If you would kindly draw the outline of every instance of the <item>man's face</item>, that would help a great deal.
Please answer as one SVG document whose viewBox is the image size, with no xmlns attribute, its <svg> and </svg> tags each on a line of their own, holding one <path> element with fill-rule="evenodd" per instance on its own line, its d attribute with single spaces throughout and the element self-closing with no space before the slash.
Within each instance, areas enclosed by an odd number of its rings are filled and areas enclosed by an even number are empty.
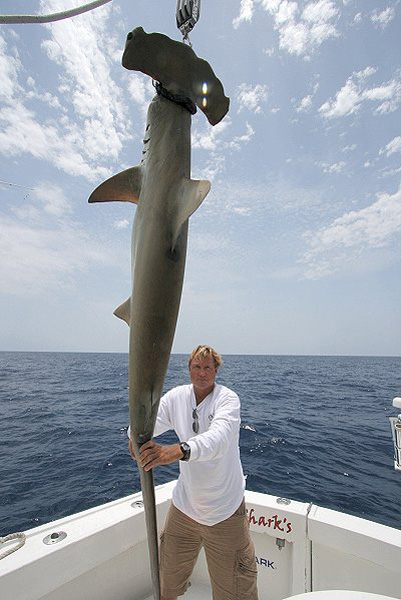
<svg viewBox="0 0 401 600">
<path fill-rule="evenodd" d="M 198 357 L 195 356 L 190 365 L 189 370 L 191 382 L 194 386 L 196 388 L 200 390 L 206 390 L 214 386 L 217 370 L 214 364 L 213 356 L 208 355 L 204 358 Z"/>
</svg>

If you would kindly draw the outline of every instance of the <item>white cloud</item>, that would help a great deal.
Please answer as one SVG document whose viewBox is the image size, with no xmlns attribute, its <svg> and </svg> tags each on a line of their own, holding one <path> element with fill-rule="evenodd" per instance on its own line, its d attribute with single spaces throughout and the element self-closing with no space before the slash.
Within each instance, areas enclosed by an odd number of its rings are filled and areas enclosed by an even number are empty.
<svg viewBox="0 0 401 600">
<path fill-rule="evenodd" d="M 352 263 L 353 257 L 352 249 L 354 253 L 361 253 L 365 250 L 388 246 L 401 231 L 401 186 L 393 195 L 386 193 L 378 194 L 377 199 L 373 204 L 358 211 L 351 211 L 336 219 L 328 226 L 307 234 L 310 249 L 301 260 L 306 266 L 305 278 L 316 279 L 331 274 Z"/>
<path fill-rule="evenodd" d="M 366 79 L 377 71 L 372 67 L 367 67 L 364 71 L 354 72 L 348 79 L 344 85 L 337 93 L 334 99 L 326 101 L 319 109 L 320 114 L 326 119 L 337 118 L 354 114 L 359 111 L 363 103 L 370 102 L 379 103 L 375 110 L 377 114 L 392 112 L 397 109 L 401 101 L 401 81 L 399 77 L 372 88 L 366 88 Z"/>
<path fill-rule="evenodd" d="M 303 18 L 306 22 L 314 24 L 327 24 L 327 22 L 334 18 L 338 15 L 338 11 L 336 8 L 334 3 L 326 0 L 319 0 L 315 2 L 311 2 L 306 5 L 302 15 Z"/>
<path fill-rule="evenodd" d="M 398 137 L 395 137 L 382 149 L 379 152 L 380 155 L 385 154 L 388 156 L 397 152 L 401 152 L 401 136 L 396 136 Z"/>
<path fill-rule="evenodd" d="M 362 81 L 373 75 L 377 72 L 377 69 L 371 66 L 367 66 L 364 70 L 360 71 L 354 73 L 354 75 L 358 80 Z"/>
<path fill-rule="evenodd" d="M 207 152 L 207 156 L 206 160 L 197 160 L 197 169 L 193 172 L 193 178 L 206 179 L 212 181 L 220 174 L 224 171 L 225 165 L 225 150 L 227 147 L 227 141 L 223 138 L 231 125 L 231 119 L 227 117 L 213 128 L 210 124 L 206 123 L 203 130 L 193 129 L 191 138 L 192 142 L 191 144 L 193 149 Z"/>
<path fill-rule="evenodd" d="M 336 95 L 335 100 L 329 100 L 322 105 L 319 110 L 323 117 L 330 118 L 339 117 L 352 114 L 358 110 L 362 100 L 358 88 L 352 79 L 349 79 L 340 91 Z"/>
<path fill-rule="evenodd" d="M 249 207 L 233 207 L 233 212 L 242 216 L 248 216 L 250 213 L 251 215 L 251 208 Z"/>
<path fill-rule="evenodd" d="M 254 7 L 254 0 L 241 0 L 240 9 L 240 15 L 233 20 L 233 25 L 236 30 L 242 22 L 248 21 L 248 22 L 252 20 L 253 13 Z"/>
<path fill-rule="evenodd" d="M 328 39 L 338 37 L 339 33 L 336 27 L 336 20 L 340 12 L 332 0 L 318 0 L 314 2 L 308 2 L 302 11 L 299 2 L 287 0 L 261 0 L 250 1 L 241 0 L 240 14 L 234 21 L 234 27 L 238 27 L 243 22 L 252 20 L 255 1 L 274 18 L 274 27 L 279 33 L 279 44 L 281 48 L 294 55 L 307 55 L 312 52 Z"/>
<path fill-rule="evenodd" d="M 351 144 L 353 145 L 348 145 L 342 148 L 342 152 L 347 153 L 351 151 L 353 151 L 357 148 L 357 144 Z"/>
<path fill-rule="evenodd" d="M 280 33 L 280 46 L 292 54 L 300 55 L 312 52 L 328 39 L 338 37 L 339 33 L 336 28 L 335 21 L 339 13 L 334 2 L 327 0 L 319 0 L 316 2 L 311 2 L 306 5 L 298 20 L 296 18 L 298 11 L 293 10 L 289 19 L 281 25 L 276 18 L 276 27 Z"/>
<path fill-rule="evenodd" d="M 274 55 L 275 51 L 275 49 L 273 48 L 265 48 L 264 50 L 263 48 L 263 53 L 270 57 Z"/>
<path fill-rule="evenodd" d="M 397 167 L 399 168 L 385 170 L 381 172 L 381 177 L 392 177 L 401 173 L 401 167 Z"/>
<path fill-rule="evenodd" d="M 299 11 L 298 8 L 298 3 L 293 1 L 287 0 L 282 0 L 278 5 L 275 14 L 275 20 L 278 25 L 284 24 L 294 19 Z"/>
<path fill-rule="evenodd" d="M 382 102 L 376 109 L 376 113 L 388 113 L 396 110 L 401 102 L 401 80 L 394 79 L 389 82 L 378 87 L 367 90 L 363 93 L 363 97 L 369 100 Z"/>
<path fill-rule="evenodd" d="M 47 182 L 42 182 L 35 187 L 33 194 L 40 202 L 42 205 L 44 212 L 55 217 L 61 217 L 71 213 L 71 206 L 62 189 L 58 185 Z"/>
<path fill-rule="evenodd" d="M 82 155 L 84 150 L 81 146 L 78 132 L 68 126 L 63 133 L 55 122 L 50 121 L 46 124 L 42 124 L 37 121 L 34 113 L 21 103 L 16 102 L 15 106 L 7 106 L 0 110 L 0 123 L 2 127 L 0 134 L 0 152 L 8 156 L 16 156 L 24 154 L 29 154 L 38 159 L 49 161 L 58 168 L 74 176 L 82 176 L 92 181 L 107 177 L 111 174 L 108 168 L 89 164 Z M 82 153 L 78 152 L 81 148 Z"/>
<path fill-rule="evenodd" d="M 95 265 L 109 264 L 110 260 L 98 243 L 82 230 L 80 225 L 70 218 L 70 206 L 62 190 L 58 185 L 43 181 L 29 196 L 31 204 L 15 208 L 12 215 L 0 214 L 0 278 L 2 282 L 2 290 L 5 294 L 25 297 L 29 294 L 39 296 L 51 290 L 56 294 L 60 291 L 74 289 L 76 275 L 91 269 Z"/>
<path fill-rule="evenodd" d="M 246 126 L 246 131 L 243 135 L 237 136 L 236 135 L 230 143 L 229 141 L 229 147 L 236 150 L 239 150 L 243 144 L 247 143 L 251 140 L 255 133 L 255 131 L 249 123 L 247 121 Z"/>
<path fill-rule="evenodd" d="M 48 90 L 40 90 L 31 76 L 24 81 L 24 71 L 20 62 L 7 48 L 4 37 L 0 37 L 0 99 L 4 102 L 0 108 L 0 152 L 8 156 L 30 154 L 36 158 L 47 161 L 70 175 L 79 176 L 95 181 L 110 174 L 110 162 L 117 159 L 125 140 L 129 137 L 129 122 L 121 91 L 112 78 L 112 64 L 104 50 L 108 41 L 106 27 L 109 11 L 106 7 L 77 18 L 46 25 L 50 37 L 41 44 L 50 61 L 54 62 L 61 68 L 57 96 Z M 60 0 L 40 3 L 44 12 L 56 12 L 65 8 Z M 37 106 L 38 99 L 50 108 L 46 112 L 31 108 L 33 100 Z M 26 85 L 26 94 L 21 93 Z"/>
<path fill-rule="evenodd" d="M 25 98 L 30 100 L 34 99 L 44 103 L 53 108 L 56 108 L 66 112 L 66 109 L 61 104 L 57 96 L 52 94 L 47 91 L 38 91 L 35 80 L 30 76 L 29 76 L 26 82 L 27 87 L 30 88 L 25 91 Z"/>
<path fill-rule="evenodd" d="M 20 92 L 21 88 L 18 84 L 18 72 L 21 68 L 21 64 L 19 59 L 10 53 L 7 53 L 7 44 L 0 32 L 0 99 L 4 102 L 11 102 L 15 93 Z"/>
<path fill-rule="evenodd" d="M 313 96 L 311 95 L 307 95 L 301 100 L 297 108 L 296 109 L 297 112 L 307 112 L 312 106 L 312 102 Z"/>
<path fill-rule="evenodd" d="M 371 15 L 371 20 L 373 24 L 377 27 L 381 27 L 383 30 L 395 17 L 395 10 L 393 6 L 389 6 L 382 11 L 374 10 Z"/>
<path fill-rule="evenodd" d="M 317 163 L 318 166 L 322 168 L 325 173 L 341 173 L 343 172 L 346 165 L 345 161 L 340 161 L 340 162 L 332 164 L 324 163 L 326 162 L 321 162 Z"/>
<path fill-rule="evenodd" d="M 230 117 L 226 117 L 223 121 L 213 127 L 207 123 L 203 130 L 194 130 L 192 134 L 192 148 L 196 150 L 207 151 L 207 159 L 203 162 L 198 161 L 196 173 L 193 177 L 205 178 L 213 181 L 219 175 L 224 171 L 226 159 L 226 150 L 232 150 L 237 151 L 241 149 L 243 145 L 248 143 L 256 133 L 250 124 L 246 122 L 246 129 L 243 134 L 234 136 L 230 139 L 227 134 L 229 133 L 232 122 Z"/>
<path fill-rule="evenodd" d="M 113 227 L 116 229 L 127 229 L 125 228 L 129 227 L 130 223 L 127 219 L 123 219 L 121 220 L 117 220 L 113 222 Z"/>
<path fill-rule="evenodd" d="M 268 95 L 268 88 L 266 85 L 258 84 L 254 86 L 243 83 L 238 88 L 236 93 L 237 101 L 239 106 L 238 113 L 245 109 L 255 113 L 256 114 L 260 114 L 263 112 L 261 106 L 262 103 L 267 101 Z"/>
<path fill-rule="evenodd" d="M 313 87 L 313 89 L 312 93 L 302 98 L 296 109 L 297 112 L 307 112 L 311 109 L 314 96 L 319 88 L 319 83 L 315 83 Z"/>
<path fill-rule="evenodd" d="M 126 78 L 128 83 L 128 91 L 131 97 L 141 110 L 142 115 L 146 116 L 149 103 L 155 94 L 155 91 L 149 78 L 141 73 L 130 72 L 129 76 Z"/>
<path fill-rule="evenodd" d="M 193 178 L 206 179 L 213 182 L 216 178 L 224 172 L 225 168 L 225 156 L 221 153 L 216 152 L 211 154 L 203 164 L 199 165 L 198 174 L 193 175 Z"/>
<path fill-rule="evenodd" d="M 230 118 L 227 118 L 214 126 L 212 126 L 206 123 L 204 129 L 200 131 L 201 130 L 194 129 L 192 133 L 192 148 L 210 151 L 215 151 L 221 148 L 223 142 L 221 138 L 225 131 L 231 126 L 231 122 Z"/>
</svg>

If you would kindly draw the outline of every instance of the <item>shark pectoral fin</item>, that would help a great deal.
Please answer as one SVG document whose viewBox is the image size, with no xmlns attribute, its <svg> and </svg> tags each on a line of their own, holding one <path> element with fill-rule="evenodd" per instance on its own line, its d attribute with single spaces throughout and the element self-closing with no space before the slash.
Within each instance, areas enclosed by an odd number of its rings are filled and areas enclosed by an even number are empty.
<svg viewBox="0 0 401 600">
<path fill-rule="evenodd" d="M 119 318 L 123 320 L 130 326 L 131 324 L 131 297 L 130 297 L 123 303 L 114 310 L 113 314 Z"/>
<path fill-rule="evenodd" d="M 207 180 L 193 180 L 185 178 L 181 181 L 180 185 L 179 204 L 180 208 L 177 214 L 174 231 L 173 240 L 173 247 L 174 247 L 183 225 L 189 218 L 199 207 L 209 192 L 212 184 Z"/>
<path fill-rule="evenodd" d="M 90 203 L 112 201 L 126 201 L 136 203 L 138 203 L 142 182 L 142 169 L 140 166 L 136 166 L 123 171 L 111 177 L 98 186 L 92 193 L 87 201 Z"/>
</svg>

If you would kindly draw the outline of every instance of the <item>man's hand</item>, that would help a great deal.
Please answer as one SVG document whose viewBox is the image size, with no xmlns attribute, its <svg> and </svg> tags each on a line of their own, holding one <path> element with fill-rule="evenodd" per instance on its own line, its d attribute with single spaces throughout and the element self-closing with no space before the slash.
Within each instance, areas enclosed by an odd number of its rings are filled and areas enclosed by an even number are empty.
<svg viewBox="0 0 401 600">
<path fill-rule="evenodd" d="M 161 445 L 151 440 L 144 444 L 140 448 L 140 453 L 138 461 L 145 471 L 148 471 L 158 465 L 164 465 L 172 463 L 181 458 L 183 454 L 179 444 L 167 445 Z"/>
</svg>

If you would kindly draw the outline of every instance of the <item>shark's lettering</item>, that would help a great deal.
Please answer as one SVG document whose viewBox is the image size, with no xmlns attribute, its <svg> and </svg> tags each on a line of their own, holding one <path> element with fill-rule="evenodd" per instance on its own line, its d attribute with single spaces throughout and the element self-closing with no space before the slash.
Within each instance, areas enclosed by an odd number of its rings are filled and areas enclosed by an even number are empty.
<svg viewBox="0 0 401 600">
<path fill-rule="evenodd" d="M 274 565 L 274 561 L 272 561 L 262 557 L 257 557 L 256 555 L 256 563 L 261 566 L 273 569 L 274 571 L 276 568 Z"/>
<path fill-rule="evenodd" d="M 292 526 L 291 522 L 288 522 L 287 518 L 279 519 L 277 514 L 271 517 L 261 516 L 257 517 L 253 508 L 249 512 L 247 509 L 248 519 L 249 523 L 256 525 L 260 527 L 266 527 L 283 532 L 288 534 L 292 532 Z"/>
</svg>

